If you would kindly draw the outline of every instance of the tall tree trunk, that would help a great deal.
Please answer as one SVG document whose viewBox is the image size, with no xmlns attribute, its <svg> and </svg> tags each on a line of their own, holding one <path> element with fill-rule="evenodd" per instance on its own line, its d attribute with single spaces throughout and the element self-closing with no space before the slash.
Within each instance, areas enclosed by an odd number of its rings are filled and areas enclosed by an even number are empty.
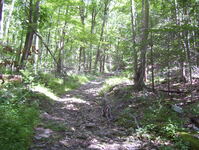
<svg viewBox="0 0 199 150">
<path fill-rule="evenodd" d="M 100 51 L 101 46 L 101 42 L 103 41 L 104 32 L 105 26 L 107 20 L 108 10 L 108 6 L 110 2 L 110 0 L 106 0 L 105 2 L 104 11 L 103 19 L 101 31 L 100 38 L 97 50 L 95 61 L 94 68 L 94 72 L 98 71 L 97 70 L 98 62 L 100 61 L 101 49 Z"/>
<path fill-rule="evenodd" d="M 4 38 L 3 37 L 3 29 L 4 15 L 3 16 L 4 13 L 4 9 L 3 11 L 4 5 L 4 0 L 0 0 L 0 39 Z"/>
<path fill-rule="evenodd" d="M 144 80 L 145 74 L 146 57 L 146 52 L 148 44 L 147 39 L 148 39 L 148 35 L 149 19 L 149 0 L 142 0 L 143 6 L 142 5 L 143 9 L 142 11 L 143 15 L 142 23 L 143 25 L 142 29 L 141 44 L 140 49 L 141 53 L 139 65 L 137 72 L 136 71 L 134 79 L 135 87 L 138 90 L 142 90 L 144 88 L 145 84 Z"/>
<path fill-rule="evenodd" d="M 151 56 L 151 73 L 152 87 L 152 91 L 155 92 L 155 87 L 154 74 L 154 62 L 153 49 L 153 35 L 151 30 L 151 52 L 150 50 Z M 152 25 L 151 26 L 152 28 Z"/>
<path fill-rule="evenodd" d="M 80 45 L 79 54 L 79 66 L 78 70 L 80 73 L 81 69 L 81 66 L 83 66 L 83 71 L 85 71 L 86 57 L 85 47 L 81 46 Z M 85 25 L 86 11 L 85 4 L 83 0 L 82 1 L 81 6 L 79 6 L 79 12 L 81 21 L 83 28 L 83 32 L 85 29 Z M 83 60 L 83 62 L 81 61 Z M 82 58 L 83 56 L 83 59 Z"/>
<path fill-rule="evenodd" d="M 131 2 L 131 20 L 132 32 L 132 36 L 133 48 L 132 46 L 133 51 L 134 61 L 134 73 L 138 72 L 137 71 L 138 64 L 137 59 L 138 56 L 137 55 L 136 46 L 135 48 L 136 40 L 136 30 L 135 32 L 136 24 L 136 13 L 135 4 L 134 0 L 130 0 Z"/>
<path fill-rule="evenodd" d="M 58 55 L 57 68 L 57 72 L 59 76 L 62 72 L 63 60 L 63 55 L 62 57 L 63 53 L 63 52 L 65 45 L 65 31 L 67 23 L 67 22 L 65 19 L 64 28 L 63 26 L 61 37 L 59 42 L 58 51 Z M 67 15 L 68 11 L 69 10 L 66 10 L 65 15 Z"/>
<path fill-rule="evenodd" d="M 39 55 L 38 57 L 39 47 L 39 40 L 38 36 L 34 35 L 34 47 L 31 48 L 35 48 L 34 57 L 34 73 L 37 74 L 38 70 L 38 59 Z"/>
<path fill-rule="evenodd" d="M 25 62 L 28 58 L 28 57 L 30 54 L 30 52 L 33 40 L 34 32 L 34 30 L 37 30 L 37 23 L 39 15 L 39 6 L 40 0 L 37 0 L 34 5 L 34 0 L 30 0 L 29 7 L 29 18 L 28 27 L 25 43 L 22 56 L 20 64 L 20 69 L 21 69 L 25 68 L 26 64 L 26 62 Z"/>
<path fill-rule="evenodd" d="M 12 0 L 11 9 L 10 7 L 8 18 L 7 16 L 7 20 L 4 36 L 5 34 L 5 41 L 8 37 L 8 33 L 10 25 L 10 24 L 12 17 L 12 13 L 14 9 L 15 1 L 17 0 Z"/>
<path fill-rule="evenodd" d="M 96 23 L 96 17 L 97 15 L 96 6 L 93 6 L 92 9 L 92 13 L 91 28 L 91 35 L 94 35 L 94 31 Z M 93 51 L 93 47 L 92 42 L 91 40 L 90 46 L 89 61 L 89 72 L 91 72 L 92 68 L 92 63 Z"/>
</svg>

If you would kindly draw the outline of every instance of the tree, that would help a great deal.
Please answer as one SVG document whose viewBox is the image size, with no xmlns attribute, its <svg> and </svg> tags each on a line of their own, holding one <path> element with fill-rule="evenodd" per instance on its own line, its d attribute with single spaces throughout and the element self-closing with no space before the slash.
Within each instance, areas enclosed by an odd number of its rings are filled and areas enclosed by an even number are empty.
<svg viewBox="0 0 199 150">
<path fill-rule="evenodd" d="M 3 13 L 4 9 L 3 11 L 4 5 L 4 0 L 0 0 L 0 39 L 4 38 L 3 37 L 3 22 L 4 18 Z"/>
<path fill-rule="evenodd" d="M 141 53 L 140 56 L 139 65 L 137 71 L 138 72 L 135 72 L 134 82 L 135 84 L 135 88 L 139 90 L 141 90 L 143 89 L 145 85 L 144 80 L 145 76 L 146 60 L 146 54 L 148 43 L 147 38 L 148 40 L 148 36 L 149 20 L 149 1 L 147 0 L 143 0 L 142 3 L 142 16 L 143 14 L 142 23 L 143 25 L 141 31 L 141 36 L 140 49 Z"/>
<path fill-rule="evenodd" d="M 28 25 L 27 29 L 26 38 L 23 50 L 19 68 L 22 69 L 26 66 L 26 62 L 24 62 L 28 59 L 28 55 L 29 56 L 31 52 L 30 52 L 33 40 L 33 37 L 36 30 L 37 32 L 37 26 L 39 15 L 39 6 L 40 0 L 30 0 L 29 3 L 29 9 L 28 18 L 27 27 Z"/>
</svg>

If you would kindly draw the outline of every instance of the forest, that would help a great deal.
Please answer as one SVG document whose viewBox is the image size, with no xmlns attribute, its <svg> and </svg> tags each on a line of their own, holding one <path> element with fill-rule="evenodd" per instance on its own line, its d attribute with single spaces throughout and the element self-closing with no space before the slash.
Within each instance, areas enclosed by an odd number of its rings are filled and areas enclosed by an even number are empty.
<svg viewBox="0 0 199 150">
<path fill-rule="evenodd" d="M 199 150 L 199 0 L 0 0 L 0 150 Z"/>
</svg>

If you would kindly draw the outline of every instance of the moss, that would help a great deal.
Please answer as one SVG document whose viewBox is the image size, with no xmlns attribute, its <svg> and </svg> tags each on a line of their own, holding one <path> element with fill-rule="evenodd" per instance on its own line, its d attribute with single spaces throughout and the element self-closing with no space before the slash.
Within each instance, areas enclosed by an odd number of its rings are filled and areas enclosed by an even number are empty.
<svg viewBox="0 0 199 150">
<path fill-rule="evenodd" d="M 196 137 L 194 137 L 194 133 L 180 132 L 179 135 L 180 139 L 181 137 L 184 142 L 189 142 L 192 150 L 199 150 L 199 139 Z"/>
</svg>

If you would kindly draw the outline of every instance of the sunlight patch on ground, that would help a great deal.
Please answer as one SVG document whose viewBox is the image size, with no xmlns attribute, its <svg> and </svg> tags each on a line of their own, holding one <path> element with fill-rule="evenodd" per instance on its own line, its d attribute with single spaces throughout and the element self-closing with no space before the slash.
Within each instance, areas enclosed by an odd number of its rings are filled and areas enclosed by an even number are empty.
<svg viewBox="0 0 199 150">
<path fill-rule="evenodd" d="M 58 97 L 48 89 L 44 87 L 43 87 L 40 85 L 33 87 L 32 90 L 34 92 L 38 92 L 42 94 L 43 94 L 51 99 L 56 101 L 59 100 L 59 97 Z"/>
<path fill-rule="evenodd" d="M 101 150 L 105 149 L 112 150 L 129 149 L 129 150 L 132 149 L 138 149 L 140 146 L 140 142 L 136 141 L 134 141 L 130 142 L 126 141 L 119 143 L 115 141 L 109 141 L 108 143 L 104 142 L 100 142 L 100 141 L 96 139 L 92 139 L 90 142 L 90 146 L 87 148 L 93 149 L 97 149 Z"/>
<path fill-rule="evenodd" d="M 67 104 L 69 105 L 65 105 L 65 106 L 61 108 L 64 109 L 76 111 L 79 110 L 74 104 Z"/>
<path fill-rule="evenodd" d="M 61 98 L 56 101 L 58 101 L 62 102 L 71 103 L 84 104 L 90 105 L 90 103 L 82 99 L 73 97 L 68 97 L 70 98 Z"/>
<path fill-rule="evenodd" d="M 42 94 L 43 94 L 51 99 L 55 101 L 63 102 L 72 103 L 85 104 L 89 105 L 91 104 L 86 101 L 82 99 L 73 97 L 61 98 L 58 97 L 48 89 L 39 85 L 34 87 L 33 86 L 32 91 L 41 93 Z"/>
<path fill-rule="evenodd" d="M 94 81 L 92 81 L 88 83 L 96 85 L 98 85 L 102 84 L 102 82 Z"/>
<path fill-rule="evenodd" d="M 70 91 L 72 89 L 70 88 L 65 88 L 65 92 Z"/>
<path fill-rule="evenodd" d="M 98 88 L 93 88 L 85 90 L 85 93 L 88 94 L 93 94 L 93 96 L 95 96 L 99 95 L 100 88 L 96 87 Z"/>
</svg>

